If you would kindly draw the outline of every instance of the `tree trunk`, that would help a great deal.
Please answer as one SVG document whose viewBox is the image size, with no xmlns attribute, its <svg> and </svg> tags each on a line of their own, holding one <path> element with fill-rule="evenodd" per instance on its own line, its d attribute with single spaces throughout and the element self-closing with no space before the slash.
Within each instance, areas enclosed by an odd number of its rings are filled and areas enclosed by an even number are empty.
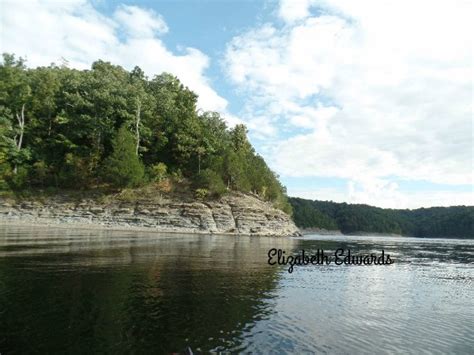
<svg viewBox="0 0 474 355">
<path fill-rule="evenodd" d="M 25 120 L 25 114 L 24 116 L 25 108 L 25 104 L 22 104 L 21 114 L 16 113 L 16 117 L 19 125 L 20 131 L 20 135 L 18 141 L 15 140 L 17 144 L 17 148 L 19 152 L 20 151 L 22 146 L 24 132 Z M 15 174 L 17 173 L 18 167 L 16 163 L 15 164 L 13 172 Z"/>
<path fill-rule="evenodd" d="M 52 118 L 51 111 L 48 111 L 48 119 L 49 123 L 48 132 L 48 138 L 51 134 L 52 128 Z"/>
<path fill-rule="evenodd" d="M 136 153 L 138 157 L 139 148 L 140 136 L 139 129 L 141 110 L 141 104 L 140 100 L 137 99 L 137 103 L 136 120 Z"/>
<path fill-rule="evenodd" d="M 22 145 L 24 131 L 25 119 L 24 113 L 25 109 L 25 104 L 23 104 L 22 107 L 21 111 L 21 115 L 20 116 L 17 112 L 16 116 L 19 124 L 20 132 L 20 136 L 17 145 L 17 149 L 20 150 Z"/>
</svg>

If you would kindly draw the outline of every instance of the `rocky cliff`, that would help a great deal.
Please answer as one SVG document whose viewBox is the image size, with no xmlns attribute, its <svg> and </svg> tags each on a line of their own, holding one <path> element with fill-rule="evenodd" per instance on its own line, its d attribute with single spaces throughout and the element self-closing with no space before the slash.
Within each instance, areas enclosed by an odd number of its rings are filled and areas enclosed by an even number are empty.
<svg viewBox="0 0 474 355">
<path fill-rule="evenodd" d="M 204 233 L 270 236 L 294 236 L 299 235 L 299 230 L 288 215 L 256 197 L 239 193 L 235 193 L 213 201 L 184 201 L 176 199 L 164 199 L 160 200 L 143 198 L 132 201 L 124 201 L 116 200 L 101 202 L 92 199 L 70 200 L 59 196 L 51 197 L 40 202 L 28 200 L 0 200 L 0 222 L 16 222 L 34 224 L 63 225 L 114 228 L 120 229 L 129 228 L 145 228 L 160 232 L 187 233 Z"/>
</svg>

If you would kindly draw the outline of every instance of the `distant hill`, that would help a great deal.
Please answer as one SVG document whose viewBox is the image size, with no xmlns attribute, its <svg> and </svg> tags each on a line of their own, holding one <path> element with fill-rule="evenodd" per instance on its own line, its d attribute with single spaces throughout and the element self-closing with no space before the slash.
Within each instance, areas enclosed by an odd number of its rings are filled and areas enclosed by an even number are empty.
<svg viewBox="0 0 474 355">
<path fill-rule="evenodd" d="M 335 203 L 327 201 L 315 201 L 291 197 L 289 201 L 293 208 L 293 218 L 297 226 L 304 229 L 317 228 L 332 230 L 339 230 L 346 235 L 359 232 L 370 233 L 390 233 L 416 237 L 474 238 L 474 207 L 469 206 L 436 207 L 411 210 L 405 209 L 386 209 L 360 204 Z"/>
</svg>

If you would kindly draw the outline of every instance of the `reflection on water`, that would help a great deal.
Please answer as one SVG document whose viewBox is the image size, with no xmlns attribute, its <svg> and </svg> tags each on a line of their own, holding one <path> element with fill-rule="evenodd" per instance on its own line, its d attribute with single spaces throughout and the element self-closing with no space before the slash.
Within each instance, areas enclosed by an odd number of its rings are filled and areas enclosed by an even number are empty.
<svg viewBox="0 0 474 355">
<path fill-rule="evenodd" d="M 0 353 L 82 353 L 88 351 L 103 353 L 176 353 L 190 346 L 195 352 L 222 351 L 236 352 L 339 353 L 418 353 L 422 351 L 445 353 L 470 353 L 474 347 L 472 327 L 474 323 L 473 283 L 474 242 L 467 240 L 435 240 L 404 238 L 320 236 L 291 239 L 211 236 L 159 235 L 150 233 L 0 226 Z M 270 248 L 280 248 L 296 253 L 302 249 L 312 253 L 321 248 L 329 252 L 341 247 L 362 254 L 384 250 L 396 260 L 391 266 L 296 266 L 293 274 L 288 274 L 285 266 L 268 266 L 267 253 Z"/>
</svg>

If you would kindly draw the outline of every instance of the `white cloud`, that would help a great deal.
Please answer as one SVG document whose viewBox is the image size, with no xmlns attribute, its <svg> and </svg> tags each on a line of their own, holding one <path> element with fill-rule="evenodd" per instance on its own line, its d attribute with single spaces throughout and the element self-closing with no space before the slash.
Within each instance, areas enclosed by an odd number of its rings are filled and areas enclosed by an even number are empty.
<svg viewBox="0 0 474 355">
<path fill-rule="evenodd" d="M 147 37 L 147 38 L 152 37 L 156 34 L 154 33 L 161 34 L 168 32 L 168 27 L 162 16 L 151 10 L 145 10 L 135 6 L 120 5 L 117 9 L 114 14 L 115 19 L 126 31 L 129 36 L 140 38 Z"/>
<path fill-rule="evenodd" d="M 380 180 L 361 183 L 348 182 L 346 189 L 326 188 L 319 188 L 311 190 L 299 189 L 289 189 L 288 193 L 292 196 L 317 200 L 352 203 L 357 204 L 366 204 L 379 207 L 400 209 L 407 208 L 413 209 L 430 206 L 473 205 L 473 196 L 461 191 L 444 190 L 434 191 L 404 191 L 400 190 L 397 184 L 392 182 Z"/>
<path fill-rule="evenodd" d="M 289 23 L 306 18 L 310 15 L 309 8 L 313 0 L 282 0 L 279 7 L 278 14 L 280 18 Z"/>
<path fill-rule="evenodd" d="M 166 71 L 178 76 L 183 83 L 199 95 L 199 107 L 206 109 L 226 113 L 227 101 L 214 90 L 205 74 L 209 64 L 209 58 L 196 48 L 185 48 L 179 55 L 171 51 L 158 36 L 167 32 L 168 28 L 163 18 L 153 11 L 133 6 L 120 5 L 110 17 L 100 13 L 86 0 L 74 0 L 69 2 L 55 1 L 1 1 L 1 32 L 0 51 L 14 53 L 28 58 L 27 64 L 32 67 L 37 66 L 48 65 L 53 62 L 60 63 L 62 57 L 69 61 L 70 66 L 82 69 L 89 68 L 92 62 L 98 59 L 107 60 L 131 70 L 137 64 L 150 76 Z M 231 123 L 236 120 L 232 116 Z"/>
<path fill-rule="evenodd" d="M 267 137 L 276 147 L 266 156 L 279 173 L 289 176 L 320 176 L 346 178 L 358 183 L 367 179 L 384 179 L 390 182 L 390 177 L 455 185 L 473 183 L 472 69 L 472 3 L 468 1 L 337 1 L 282 1 L 278 14 L 285 22 L 284 26 L 268 23 L 235 37 L 228 46 L 225 61 L 229 77 L 249 98 L 244 117 L 251 123 L 261 120 L 263 111 L 275 127 L 285 127 Z M 387 200 L 393 185 L 385 184 L 380 187 L 386 193 Z M 439 197 L 458 201 L 448 193 Z M 292 126 L 297 133 L 287 135 Z M 473 194 L 463 194 L 473 202 Z M 266 128 L 258 133 L 265 136 Z M 311 13 L 317 7 L 318 15 Z M 305 128 L 307 133 L 295 130 Z"/>
</svg>

